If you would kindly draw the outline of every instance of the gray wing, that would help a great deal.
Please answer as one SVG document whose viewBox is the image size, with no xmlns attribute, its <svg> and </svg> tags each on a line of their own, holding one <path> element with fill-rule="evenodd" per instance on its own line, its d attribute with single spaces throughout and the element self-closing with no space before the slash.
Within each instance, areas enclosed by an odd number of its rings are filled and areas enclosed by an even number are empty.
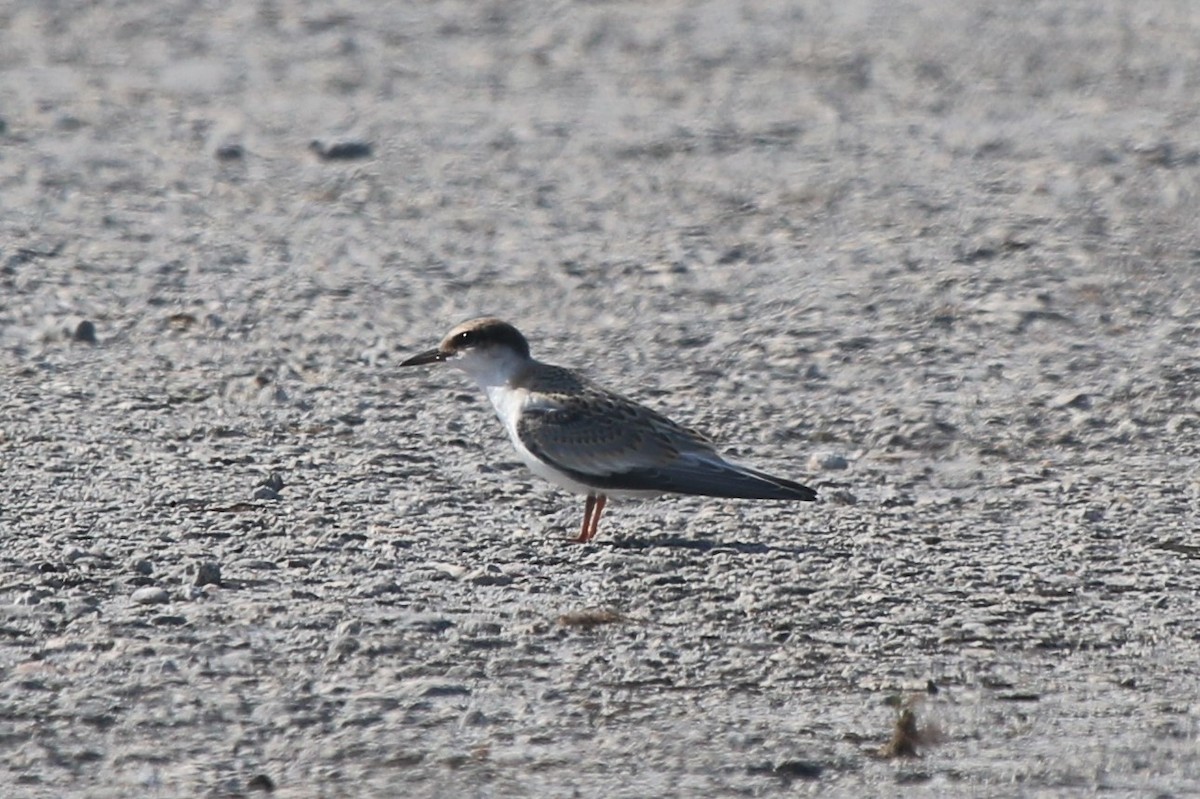
<svg viewBox="0 0 1200 799">
<path fill-rule="evenodd" d="M 591 477 L 602 477 L 636 469 L 663 467 L 675 461 L 684 452 L 713 453 L 712 447 L 700 434 L 678 425 L 648 409 L 617 396 L 592 394 L 581 398 L 557 398 L 546 406 L 525 408 L 517 425 L 518 436 L 527 449 L 562 470 Z"/>
<path fill-rule="evenodd" d="M 815 500 L 816 492 L 797 483 L 724 461 L 704 437 L 642 406 L 610 395 L 579 401 L 566 400 L 552 406 L 525 409 L 516 429 L 523 445 L 533 453 L 581 483 L 605 490 L 654 491 L 736 498 Z"/>
</svg>

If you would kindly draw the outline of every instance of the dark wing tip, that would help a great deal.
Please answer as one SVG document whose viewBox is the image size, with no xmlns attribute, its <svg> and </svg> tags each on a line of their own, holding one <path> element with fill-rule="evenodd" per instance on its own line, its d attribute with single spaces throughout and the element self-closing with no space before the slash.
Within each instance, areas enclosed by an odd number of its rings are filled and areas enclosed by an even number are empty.
<svg viewBox="0 0 1200 799">
<path fill-rule="evenodd" d="M 791 501 L 815 501 L 818 496 L 814 489 L 793 481 L 772 476 L 747 467 L 702 460 L 682 459 L 664 466 L 632 469 L 608 475 L 588 475 L 587 483 L 612 489 L 659 491 L 663 492 L 737 499 L 786 500 Z"/>
<path fill-rule="evenodd" d="M 817 491 L 810 487 L 789 479 L 779 477 L 740 465 L 739 471 L 747 477 L 754 480 L 753 487 L 749 490 L 758 492 L 753 498 L 805 501 L 815 501 L 819 498 Z"/>
<path fill-rule="evenodd" d="M 789 492 L 792 495 L 786 498 L 802 501 L 817 501 L 818 493 L 815 489 L 791 480 L 752 470 L 751 472 L 754 476 L 767 481 Z"/>
</svg>

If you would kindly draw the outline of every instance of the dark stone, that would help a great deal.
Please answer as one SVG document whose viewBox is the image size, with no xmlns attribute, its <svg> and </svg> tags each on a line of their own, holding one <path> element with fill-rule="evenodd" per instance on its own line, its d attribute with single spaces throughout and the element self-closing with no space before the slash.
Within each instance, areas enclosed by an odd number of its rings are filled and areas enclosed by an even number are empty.
<svg viewBox="0 0 1200 799">
<path fill-rule="evenodd" d="M 94 323 L 88 320 L 82 320 L 76 327 L 72 335 L 74 341 L 90 344 L 97 344 L 96 332 L 96 328 Z"/>
</svg>

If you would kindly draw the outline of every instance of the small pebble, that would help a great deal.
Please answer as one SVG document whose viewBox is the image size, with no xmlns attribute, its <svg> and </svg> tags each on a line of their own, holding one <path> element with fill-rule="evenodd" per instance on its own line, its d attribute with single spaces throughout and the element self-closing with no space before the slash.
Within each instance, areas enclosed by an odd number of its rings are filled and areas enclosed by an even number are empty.
<svg viewBox="0 0 1200 799">
<path fill-rule="evenodd" d="M 53 596 L 53 592 L 45 589 L 34 589 L 16 596 L 15 604 L 19 606 L 35 606 L 41 603 L 42 600 Z"/>
<path fill-rule="evenodd" d="M 265 485 L 259 485 L 252 494 L 252 499 L 278 501 L 280 497 L 279 493 L 270 487 Z"/>
<path fill-rule="evenodd" d="M 320 159 L 328 161 L 337 160 L 352 160 L 368 158 L 372 156 L 372 148 L 369 143 L 357 140 L 348 140 L 330 143 L 326 144 L 318 140 L 313 140 L 308 148 L 317 155 Z"/>
<path fill-rule="evenodd" d="M 148 558 L 138 558 L 133 561 L 132 566 L 133 571 L 139 575 L 148 576 L 152 574 L 153 570 L 153 564 Z"/>
<path fill-rule="evenodd" d="M 387 578 L 367 583 L 359 588 L 356 592 L 356 596 L 368 598 L 374 598 L 403 592 L 402 586 L 393 579 Z"/>
<path fill-rule="evenodd" d="M 266 385 L 258 391 L 256 397 L 257 401 L 263 404 L 286 404 L 289 400 L 289 394 L 283 387 L 279 386 Z"/>
<path fill-rule="evenodd" d="M 275 784 L 273 780 L 265 774 L 259 774 L 250 779 L 247 786 L 249 790 L 258 790 L 266 792 L 273 792 L 275 788 Z"/>
<path fill-rule="evenodd" d="M 775 774 L 786 779 L 791 779 L 795 778 L 812 780 L 820 777 L 824 770 L 820 764 L 812 761 L 790 760 L 777 764 L 774 768 Z"/>
<path fill-rule="evenodd" d="M 134 591 L 131 597 L 135 603 L 148 605 L 153 604 L 164 604 L 169 602 L 169 594 L 163 589 L 156 586 L 147 586 Z"/>
<path fill-rule="evenodd" d="M 74 341 L 91 344 L 97 344 L 96 332 L 96 328 L 94 323 L 88 320 L 82 320 L 76 327 L 72 335 Z"/>
<path fill-rule="evenodd" d="M 810 470 L 844 470 L 849 468 L 849 461 L 843 456 L 839 454 L 827 452 L 815 453 L 808 459 L 808 466 Z"/>
<path fill-rule="evenodd" d="M 466 575 L 463 579 L 473 584 L 483 586 L 506 586 L 514 583 L 514 578 L 506 574 L 493 564 L 485 567 L 475 570 Z"/>
<path fill-rule="evenodd" d="M 821 499 L 827 502 L 840 505 L 853 506 L 858 504 L 858 497 L 850 491 L 843 488 L 839 488 L 828 491 L 821 492 Z"/>
<path fill-rule="evenodd" d="M 219 586 L 221 583 L 221 571 L 219 563 L 212 561 L 207 561 L 195 565 L 194 569 L 195 573 L 193 583 L 197 587 L 208 585 L 215 585 Z"/>
<path fill-rule="evenodd" d="M 1050 402 L 1050 406 L 1056 408 L 1069 408 L 1079 410 L 1086 410 L 1091 408 L 1094 404 L 1092 396 L 1086 393 L 1082 393 L 1077 391 L 1068 391 L 1055 396 Z"/>
<path fill-rule="evenodd" d="M 239 143 L 226 143 L 217 147 L 214 154 L 217 159 L 221 161 L 231 161 L 240 160 L 244 155 L 244 148 Z"/>
</svg>

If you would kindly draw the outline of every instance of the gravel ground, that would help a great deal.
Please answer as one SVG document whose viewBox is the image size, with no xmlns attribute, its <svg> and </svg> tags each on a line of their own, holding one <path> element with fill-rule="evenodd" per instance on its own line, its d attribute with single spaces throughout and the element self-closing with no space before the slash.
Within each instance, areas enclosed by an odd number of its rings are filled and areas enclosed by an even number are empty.
<svg viewBox="0 0 1200 799">
<path fill-rule="evenodd" d="M 0 787 L 4 796 L 581 797 L 840 795 L 1196 795 L 1200 789 L 1200 17 L 1192 0 L 733 2 L 108 2 L 8 0 L 0 5 L 0 645 Z M 524 472 L 479 393 L 457 372 L 397 368 L 459 321 L 488 312 L 521 326 L 543 359 L 572 366 L 715 437 L 729 454 L 820 488 L 816 506 L 684 498 L 612 503 L 596 545 L 568 545 L 583 505 Z M 918 733 L 888 743 L 900 718 Z"/>
</svg>

